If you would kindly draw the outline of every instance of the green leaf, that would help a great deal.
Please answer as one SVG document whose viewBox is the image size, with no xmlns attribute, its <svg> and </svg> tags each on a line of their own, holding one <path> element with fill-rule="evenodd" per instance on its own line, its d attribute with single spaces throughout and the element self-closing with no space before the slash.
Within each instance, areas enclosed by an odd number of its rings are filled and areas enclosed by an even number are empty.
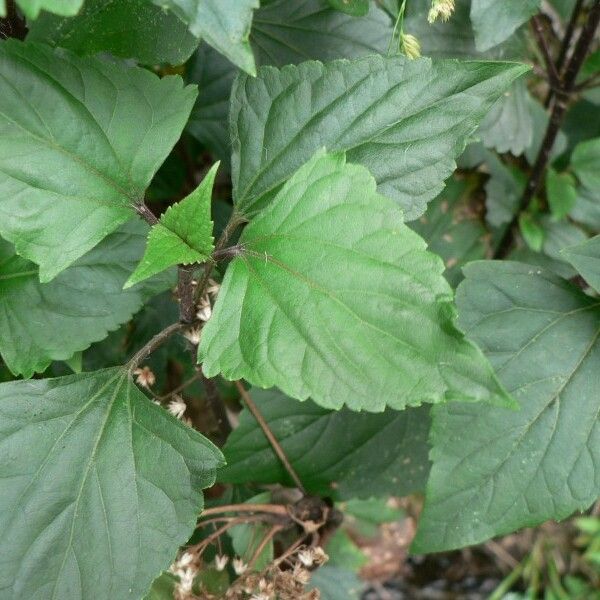
<svg viewBox="0 0 600 600">
<path fill-rule="evenodd" d="M 186 130 L 211 151 L 229 168 L 231 150 L 230 145 L 228 121 L 231 89 L 238 70 L 234 65 L 210 46 L 202 43 L 189 62 L 185 81 L 198 85 L 198 96 L 186 128 Z"/>
<path fill-rule="evenodd" d="M 509 152 L 516 156 L 523 154 L 526 148 L 530 146 L 533 140 L 533 118 L 531 114 L 529 96 L 524 79 L 519 79 L 495 104 L 484 119 L 477 133 L 485 147 L 494 149 L 501 154 Z"/>
<path fill-rule="evenodd" d="M 229 380 L 244 378 L 260 388 L 276 386 L 297 399 L 311 398 L 325 408 L 339 408 L 345 404 L 355 410 L 382 411 L 387 406 L 398 409 L 411 405 L 457 399 L 505 399 L 484 357 L 453 326 L 452 291 L 443 277 L 443 261 L 426 251 L 425 242 L 402 222 L 401 213 L 391 200 L 377 194 L 375 181 L 363 166 L 346 164 L 346 156 L 318 153 L 287 182 L 268 207 L 247 226 L 240 238 L 240 253 L 228 267 L 211 319 L 204 327 L 198 357 L 208 378 L 221 372 Z"/>
<path fill-rule="evenodd" d="M 494 152 L 485 152 L 485 164 L 490 173 L 490 179 L 485 183 L 486 199 L 486 219 L 493 227 L 498 227 L 506 223 L 510 223 L 518 209 L 526 182 L 526 175 L 514 165 L 505 165 Z"/>
<path fill-rule="evenodd" d="M 598 292 L 600 292 L 600 236 L 597 236 L 578 245 L 566 248 L 562 252 L 563 256 L 569 261 L 588 283 Z"/>
<path fill-rule="evenodd" d="M 193 87 L 184 88 L 179 77 L 159 78 L 147 71 L 137 68 L 129 68 L 95 58 L 79 58 L 65 51 L 55 51 L 45 46 L 8 40 L 0 44 L 0 77 L 7 82 L 0 97 L 0 235 L 15 244 L 18 254 L 40 265 L 40 279 L 46 283 L 134 215 L 134 206 L 143 200 L 144 192 L 152 177 L 179 137 L 195 98 Z"/>
<path fill-rule="evenodd" d="M 596 190 L 600 189 L 600 138 L 594 139 L 582 142 L 577 145 L 571 157 L 571 166 L 578 178 L 584 186 L 592 190 Z"/>
<path fill-rule="evenodd" d="M 175 587 L 178 581 L 177 577 L 169 572 L 163 572 L 160 576 L 155 579 L 148 593 L 144 596 L 144 600 L 173 600 L 175 591 Z"/>
<path fill-rule="evenodd" d="M 327 1 L 331 7 L 337 10 L 356 17 L 359 16 L 366 16 L 369 12 L 369 0 L 327 0 Z"/>
<path fill-rule="evenodd" d="M 343 499 L 389 494 L 401 496 L 424 489 L 429 467 L 427 438 L 429 430 L 428 406 L 403 411 L 387 410 L 380 414 L 355 413 L 347 409 L 328 411 L 309 401 L 299 403 L 275 389 L 266 391 L 253 389 L 250 393 L 309 493 Z M 219 481 L 229 483 L 254 483 L 294 485 L 256 421 L 246 409 L 240 415 L 240 424 L 231 434 L 223 450 L 227 461 L 227 466 L 219 472 Z"/>
<path fill-rule="evenodd" d="M 523 238 L 530 249 L 537 252 L 541 252 L 544 242 L 545 236 L 545 232 L 543 228 L 531 214 L 527 213 L 523 213 L 519 215 L 518 223 L 520 231 Z"/>
<path fill-rule="evenodd" d="M 253 10 L 259 7 L 259 0 L 153 0 L 154 4 L 160 7 L 171 11 L 186 24 L 193 35 L 204 40 L 226 57 L 233 63 L 251 75 L 256 73 L 255 62 L 249 42 L 249 36 L 252 23 Z"/>
<path fill-rule="evenodd" d="M 509 37 L 525 22 L 539 11 L 540 5 L 540 0 L 503 0 L 499 2 L 495 0 L 472 0 L 471 7 L 471 18 L 475 32 L 476 47 L 480 51 L 484 51 L 497 45 Z"/>
<path fill-rule="evenodd" d="M 156 575 L 170 564 L 179 546 L 189 538 L 203 504 L 201 490 L 214 482 L 216 468 L 223 464 L 219 450 L 197 432 L 178 421 L 140 392 L 122 367 L 54 379 L 11 382 L 0 385 L 0 477 L 5 483 L 0 489 L 0 536 L 10 551 L 0 563 L 0 588 L 7 598 L 92 598 L 99 600 L 143 597 Z"/>
<path fill-rule="evenodd" d="M 531 145 L 525 150 L 525 155 L 530 165 L 534 164 L 542 145 L 544 136 L 549 122 L 549 113 L 540 102 L 529 96 L 530 112 L 533 119 L 533 137 Z M 559 156 L 564 152 L 568 145 L 568 139 L 564 132 L 560 130 L 550 153 L 550 165 Z"/>
<path fill-rule="evenodd" d="M 553 216 L 557 221 L 565 218 L 573 208 L 577 200 L 577 192 L 574 179 L 569 173 L 557 173 L 554 169 L 549 168 L 546 177 L 546 187 L 547 197 L 550 209 Z"/>
<path fill-rule="evenodd" d="M 17 5 L 23 12 L 28 19 L 36 19 L 42 10 L 64 16 L 71 16 L 77 14 L 83 4 L 83 0 L 17 0 Z M 0 16 L 6 16 L 6 0 L 0 0 Z"/>
<path fill-rule="evenodd" d="M 341 58 L 355 58 L 373 54 L 386 54 L 393 30 L 392 22 L 386 13 L 376 5 L 372 4 L 369 14 L 359 19 L 330 8 L 323 0 L 278 0 L 263 7 L 255 13 L 251 35 L 251 41 L 259 65 L 271 65 L 281 67 L 287 64 L 297 64 L 309 59 L 325 61 Z"/>
<path fill-rule="evenodd" d="M 183 200 L 170 206 L 161 216 L 159 222 L 153 225 L 149 233 L 147 246 L 142 260 L 123 287 L 128 288 L 176 264 L 193 264 L 207 261 L 214 249 L 212 232 L 213 226 L 210 215 L 212 190 L 219 163 L 215 163 L 197 188 Z"/>
<path fill-rule="evenodd" d="M 135 267 L 142 249 L 148 227 L 139 220 L 126 225 L 111 235 L 49 283 L 39 283 L 37 265 L 16 255 L 10 243 L 0 240 L 0 329 L 4 332 L 0 339 L 0 351 L 5 362 L 13 373 L 29 377 L 35 372 L 41 372 L 54 360 L 69 360 L 75 352 L 86 349 L 93 342 L 103 339 L 109 332 L 130 319 L 147 299 L 172 285 L 175 281 L 170 273 L 127 291 L 122 290 L 123 283 Z"/>
<path fill-rule="evenodd" d="M 600 423 L 598 419 L 600 401 L 596 381 L 600 369 L 599 320 L 599 303 L 565 281 L 539 268 L 519 263 L 489 261 L 472 263 L 465 268 L 466 280 L 459 286 L 457 298 L 462 325 L 469 336 L 477 342 L 493 363 L 501 380 L 522 406 L 519 411 L 512 411 L 483 404 L 451 404 L 435 408 L 431 440 L 433 465 L 418 532 L 412 550 L 417 553 L 446 550 L 475 543 L 550 519 L 560 519 L 595 502 L 600 494 Z"/>
<path fill-rule="evenodd" d="M 185 24 L 176 16 L 145 0 L 87 0 L 78 15 L 70 18 L 44 13 L 35 21 L 29 24 L 28 41 L 36 41 L 66 48 L 80 55 L 92 55 L 102 52 L 125 58 L 132 58 L 144 64 L 168 63 L 178 65 L 186 61 L 198 45 L 200 41 L 189 32 Z"/>
<path fill-rule="evenodd" d="M 256 80 L 245 76 L 237 80 L 232 94 L 231 127 L 233 151 L 232 162 L 235 201 L 239 210 L 250 216 L 265 207 L 283 183 L 322 146 L 333 151 L 348 151 L 348 160 L 362 164 L 370 169 L 379 185 L 379 192 L 392 198 L 404 209 L 407 220 L 414 219 L 424 212 L 427 203 L 443 189 L 443 182 L 456 167 L 454 160 L 464 149 L 466 139 L 474 130 L 493 103 L 527 67 L 510 63 L 434 61 L 427 59 L 409 60 L 401 56 L 391 57 L 372 56 L 361 59 L 328 63 L 308 62 L 278 70 L 268 67 L 260 68 Z"/>
<path fill-rule="evenodd" d="M 334 567 L 345 569 L 353 572 L 357 572 L 369 561 L 364 553 L 343 529 L 338 529 L 329 540 L 326 547 L 326 551 L 329 557 L 327 564 Z"/>
<path fill-rule="evenodd" d="M 312 573 L 309 589 L 319 589 L 321 600 L 358 600 L 361 598 L 363 589 L 365 586 L 364 582 L 360 580 L 354 572 L 334 566 L 325 565 Z"/>
<path fill-rule="evenodd" d="M 453 288 L 462 280 L 462 266 L 469 261 L 485 258 L 490 246 L 489 233 L 476 209 L 468 183 L 463 180 L 451 178 L 443 192 L 429 204 L 427 212 L 417 220 L 410 223 L 410 227 L 426 241 L 429 250 L 442 258 L 446 267 L 445 276 Z"/>
</svg>

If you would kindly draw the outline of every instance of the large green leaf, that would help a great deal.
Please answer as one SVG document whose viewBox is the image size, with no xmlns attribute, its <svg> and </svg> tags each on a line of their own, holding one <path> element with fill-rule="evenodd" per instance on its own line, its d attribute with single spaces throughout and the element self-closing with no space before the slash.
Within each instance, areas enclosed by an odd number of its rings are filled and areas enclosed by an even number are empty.
<svg viewBox="0 0 600 600">
<path fill-rule="evenodd" d="M 600 292 L 600 235 L 593 238 L 578 245 L 565 248 L 562 253 L 565 258 L 572 264 L 583 277 L 596 291 Z"/>
<path fill-rule="evenodd" d="M 232 163 L 235 201 L 240 211 L 251 214 L 263 208 L 287 179 L 321 147 L 336 151 L 348 151 L 348 160 L 366 165 L 375 176 L 381 193 L 394 199 L 405 211 L 406 219 L 414 219 L 424 212 L 427 203 L 443 189 L 443 182 L 455 168 L 454 158 L 462 152 L 467 138 L 474 130 L 493 103 L 527 67 L 510 63 L 409 60 L 404 57 L 372 56 L 350 61 L 335 61 L 330 63 L 308 62 L 278 70 L 270 67 L 261 68 L 256 79 L 245 76 L 237 80 L 232 94 L 231 127 L 233 150 Z"/>
<path fill-rule="evenodd" d="M 349 410 L 329 411 L 309 401 L 299 403 L 275 389 L 266 391 L 254 389 L 250 393 L 307 490 L 312 493 L 343 499 L 389 494 L 399 496 L 423 490 L 429 469 L 427 437 L 429 430 L 429 410 L 426 406 L 397 412 L 389 409 L 379 414 L 356 413 Z M 223 450 L 228 466 L 218 472 L 219 481 L 234 483 L 254 482 L 268 484 L 280 483 L 294 485 L 256 421 L 245 409 L 240 416 L 240 423 L 229 438 Z"/>
<path fill-rule="evenodd" d="M 199 44 L 199 40 L 189 32 L 186 25 L 175 15 L 145 0 L 88 0 L 76 16 L 69 18 L 62 17 L 45 12 L 36 20 L 29 24 L 28 40 L 43 42 L 53 46 L 68 48 L 78 54 L 89 55 L 106 52 L 119 57 L 132 58 L 146 64 L 164 63 L 179 64 L 184 62 Z"/>
<path fill-rule="evenodd" d="M 472 0 L 471 7 L 471 18 L 475 32 L 476 47 L 480 51 L 484 51 L 497 45 L 502 42 L 514 33 L 516 29 L 537 13 L 540 7 L 541 0 L 503 0 L 499 2 L 495 0 Z"/>
<path fill-rule="evenodd" d="M 141 222 L 132 222 L 111 235 L 49 283 L 39 283 L 37 265 L 16 255 L 10 243 L 0 240 L 0 331 L 0 351 L 5 362 L 13 373 L 29 377 L 35 372 L 41 372 L 54 360 L 67 360 L 76 352 L 86 349 L 91 343 L 103 339 L 109 332 L 130 319 L 148 298 L 172 285 L 174 281 L 172 274 L 167 274 L 126 291 L 122 291 L 123 284 L 134 268 L 143 249 L 148 227 Z"/>
<path fill-rule="evenodd" d="M 49 281 L 133 215 L 135 205 L 143 200 L 144 192 L 152 177 L 180 135 L 195 98 L 193 87 L 184 88 L 179 77 L 159 78 L 144 69 L 126 67 L 93 58 L 79 58 L 65 51 L 55 51 L 45 46 L 9 40 L 0 44 L 0 77 L 4 82 L 0 103 L 0 235 L 15 244 L 17 253 L 40 265 L 41 281 Z"/>
<path fill-rule="evenodd" d="M 393 29 L 391 20 L 385 12 L 374 4 L 370 8 L 369 14 L 361 18 L 356 18 L 333 9 L 322 0 L 278 0 L 256 11 L 251 34 L 251 41 L 259 65 L 271 65 L 280 67 L 289 64 L 297 64 L 310 58 L 325 61 L 341 58 L 355 58 L 371 54 L 386 53 Z"/>
<path fill-rule="evenodd" d="M 280 66 L 291 63 L 295 64 L 308 59 L 329 60 L 340 58 L 355 58 L 369 54 L 385 52 L 392 33 L 391 21 L 382 10 L 373 5 L 368 16 L 358 19 L 331 9 L 321 0 L 278 0 L 262 7 L 255 13 L 250 40 L 258 64 Z M 228 165 L 230 160 L 229 115 L 229 102 L 233 80 L 237 72 L 235 66 L 204 43 L 198 50 L 190 63 L 187 79 L 192 83 L 198 83 L 199 94 L 188 125 L 188 130 Z"/>
<path fill-rule="evenodd" d="M 151 229 L 149 233 L 147 246 L 143 258 L 123 287 L 127 288 L 172 266 L 179 264 L 190 264 L 204 262 L 208 260 L 214 248 L 213 225 L 210 216 L 212 190 L 219 163 L 215 163 L 198 187 L 184 199 L 170 206 Z"/>
<path fill-rule="evenodd" d="M 7 551 L 0 564 L 0 595 L 5 598 L 92 600 L 137 599 L 143 596 L 158 573 L 167 567 L 193 530 L 202 504 L 201 489 L 213 484 L 216 469 L 223 464 L 220 452 L 205 438 L 151 402 L 135 387 L 122 367 L 54 379 L 12 382 L 0 385 L 0 527 L 0 536 Z"/>
<path fill-rule="evenodd" d="M 259 0 L 153 0 L 154 4 L 164 9 L 169 9 L 185 23 L 193 35 L 203 39 L 240 68 L 251 74 L 255 74 L 256 68 L 253 54 L 249 42 L 249 36 L 252 22 L 253 10 L 259 7 Z"/>
<path fill-rule="evenodd" d="M 363 166 L 347 164 L 344 154 L 327 155 L 319 152 L 294 175 L 265 210 L 246 227 L 240 239 L 240 253 L 228 267 L 211 319 L 203 330 L 198 356 L 208 377 L 221 373 L 228 379 L 244 378 L 258 387 L 277 387 L 298 400 L 310 397 L 319 405 L 336 409 L 345 404 L 354 410 L 382 411 L 387 406 L 399 409 L 412 405 L 456 399 L 502 399 L 504 395 L 483 355 L 453 327 L 452 291 L 442 275 L 444 266 L 440 258 L 426 251 L 426 243 L 403 223 L 400 212 L 393 202 L 377 193 L 374 179 Z"/>
<path fill-rule="evenodd" d="M 600 495 L 600 434 L 598 380 L 600 369 L 600 303 L 563 280 L 537 267 L 516 262 L 472 262 L 465 270 L 466 280 L 459 286 L 457 300 L 462 324 L 470 337 L 477 341 L 494 365 L 501 380 L 522 406 L 519 411 L 513 411 L 482 404 L 455 404 L 434 408 L 431 439 L 433 464 L 425 504 L 413 550 L 417 552 L 441 551 L 483 541 L 491 537 L 550 519 L 561 519 L 592 504 Z"/>
</svg>

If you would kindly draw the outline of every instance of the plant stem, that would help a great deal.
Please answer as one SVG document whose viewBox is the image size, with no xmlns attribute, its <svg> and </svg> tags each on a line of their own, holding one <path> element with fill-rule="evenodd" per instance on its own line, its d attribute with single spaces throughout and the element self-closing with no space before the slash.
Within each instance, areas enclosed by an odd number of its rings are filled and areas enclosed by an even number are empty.
<svg viewBox="0 0 600 600">
<path fill-rule="evenodd" d="M 551 152 L 569 104 L 570 96 L 574 89 L 577 76 L 592 44 L 596 30 L 600 21 L 600 0 L 595 0 L 587 20 L 581 32 L 572 55 L 565 69 L 562 79 L 559 83 L 549 122 L 544 137 L 542 144 L 533 166 L 517 211 L 512 221 L 505 231 L 499 243 L 494 258 L 504 258 L 509 248 L 512 236 L 512 232 L 521 211 L 526 210 L 540 187 L 549 163 Z"/>
<path fill-rule="evenodd" d="M 274 524 L 267 532 L 256 548 L 251 558 L 248 563 L 248 569 L 251 570 L 265 548 L 275 535 L 284 528 L 282 524 Z"/>
<path fill-rule="evenodd" d="M 194 375 L 184 382 L 166 394 L 159 396 L 155 396 L 155 399 L 159 401 L 163 401 L 175 394 L 177 394 L 185 389 L 198 380 L 202 377 L 201 371 L 197 371 Z"/>
<path fill-rule="evenodd" d="M 146 204 L 142 201 L 141 203 L 135 205 L 135 210 L 148 224 L 152 226 L 159 222 L 159 220 L 152 212 Z"/>
<path fill-rule="evenodd" d="M 530 22 L 537 44 L 542 54 L 549 78 L 551 88 L 558 87 L 560 79 L 546 39 L 543 26 L 540 19 L 539 15 L 535 15 Z"/>
<path fill-rule="evenodd" d="M 203 517 L 222 514 L 228 512 L 242 512 L 265 513 L 273 514 L 285 517 L 289 517 L 289 512 L 286 506 L 279 504 L 242 503 L 240 504 L 231 504 L 218 506 L 206 509 L 202 512 L 201 516 Z"/>
<path fill-rule="evenodd" d="M 127 368 L 129 372 L 133 372 L 137 366 L 159 347 L 173 334 L 179 331 L 185 327 L 185 325 L 178 322 L 170 325 L 158 333 L 137 352 L 132 357 L 127 364 Z"/>
<path fill-rule="evenodd" d="M 583 8 L 584 0 L 577 0 L 573 9 L 564 35 L 556 64 L 556 68 L 559 73 L 562 71 L 575 30 L 578 21 Z"/>
<path fill-rule="evenodd" d="M 238 380 L 236 386 L 241 396 L 256 420 L 260 426 L 272 447 L 298 489 L 306 496 L 306 491 L 301 481 L 293 467 L 289 461 L 283 449 L 272 432 L 269 426 L 249 394 L 244 387 L 242 383 Z"/>
<path fill-rule="evenodd" d="M 177 290 L 180 304 L 179 306 L 180 322 L 190 325 L 196 319 L 196 312 L 194 294 L 193 277 L 194 269 L 192 265 L 179 265 L 178 270 L 178 279 Z"/>
<path fill-rule="evenodd" d="M 217 423 L 219 433 L 217 441 L 221 446 L 225 442 L 232 430 L 230 422 L 215 379 L 207 378 L 201 371 L 201 376 L 205 390 L 205 397 Z"/>
</svg>

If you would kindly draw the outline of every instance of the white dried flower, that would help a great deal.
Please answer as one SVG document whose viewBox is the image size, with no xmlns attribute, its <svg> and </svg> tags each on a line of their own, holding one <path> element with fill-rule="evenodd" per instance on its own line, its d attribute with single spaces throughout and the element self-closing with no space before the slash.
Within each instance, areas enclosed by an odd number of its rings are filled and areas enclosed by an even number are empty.
<svg viewBox="0 0 600 600">
<path fill-rule="evenodd" d="M 293 571 L 293 576 L 296 581 L 301 584 L 305 585 L 309 583 L 311 575 L 309 571 L 303 568 L 299 564 L 295 564 Z"/>
<path fill-rule="evenodd" d="M 207 296 L 200 301 L 198 305 L 198 309 L 196 313 L 196 317 L 201 321 L 205 322 L 209 320 L 211 316 L 212 312 L 212 308 Z"/>
<path fill-rule="evenodd" d="M 174 416 L 180 420 L 183 416 L 187 407 L 185 403 L 181 397 L 176 395 L 172 401 L 168 405 L 167 410 Z"/>
<path fill-rule="evenodd" d="M 147 366 L 145 366 L 140 368 L 136 368 L 133 373 L 136 375 L 136 383 L 146 388 L 148 388 L 155 384 L 156 378 L 152 370 Z"/>
<path fill-rule="evenodd" d="M 421 49 L 420 44 L 417 38 L 410 34 L 406 34 L 402 33 L 400 43 L 402 52 L 410 59 L 414 59 L 421 56 Z"/>
<path fill-rule="evenodd" d="M 262 593 L 256 593 L 251 596 L 250 600 L 270 600 L 270 596 L 266 594 Z"/>
<path fill-rule="evenodd" d="M 196 326 L 184 331 L 183 336 L 187 339 L 194 345 L 198 345 L 200 341 L 201 328 Z"/>
<path fill-rule="evenodd" d="M 216 283 L 213 279 L 209 279 L 208 286 L 206 289 L 207 294 L 211 295 L 212 296 L 216 296 L 218 293 L 220 289 L 220 284 Z"/>
<path fill-rule="evenodd" d="M 455 8 L 455 0 L 432 0 L 432 4 L 428 14 L 428 20 L 430 24 L 436 21 L 439 16 L 442 21 L 447 21 L 452 14 Z"/>
<path fill-rule="evenodd" d="M 245 564 L 241 558 L 237 557 L 233 559 L 232 563 L 235 574 L 239 576 L 243 574 L 247 569 L 247 564 Z"/>
<path fill-rule="evenodd" d="M 177 562 L 178 566 L 184 568 L 182 567 L 186 567 L 191 564 L 194 560 L 194 555 L 189 552 L 184 552 L 179 558 Z"/>
<path fill-rule="evenodd" d="M 302 550 L 298 553 L 298 558 L 303 565 L 307 567 L 311 567 L 314 562 L 314 554 L 311 548 L 306 549 Z"/>
<path fill-rule="evenodd" d="M 329 560 L 329 556 L 325 552 L 320 546 L 318 546 L 313 548 L 313 558 L 315 565 L 319 566 L 323 564 Z"/>
<path fill-rule="evenodd" d="M 230 558 L 226 555 L 219 555 L 218 553 L 215 557 L 215 567 L 217 571 L 223 571 L 227 564 Z"/>
</svg>

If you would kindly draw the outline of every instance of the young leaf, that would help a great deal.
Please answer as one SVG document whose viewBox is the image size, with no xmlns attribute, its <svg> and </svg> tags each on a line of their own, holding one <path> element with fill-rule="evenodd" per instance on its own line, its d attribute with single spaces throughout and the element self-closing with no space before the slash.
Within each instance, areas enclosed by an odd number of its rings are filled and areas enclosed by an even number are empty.
<svg viewBox="0 0 600 600">
<path fill-rule="evenodd" d="M 244 378 L 258 387 L 278 387 L 290 396 L 300 399 L 311 397 L 320 406 L 337 409 L 346 404 L 354 410 L 382 411 L 387 406 L 398 409 L 427 402 L 435 403 L 455 399 L 495 399 L 502 402 L 505 396 L 484 356 L 453 327 L 452 291 L 442 276 L 443 261 L 426 251 L 426 243 L 404 224 L 396 204 L 376 192 L 376 182 L 363 166 L 346 164 L 345 154 L 317 154 L 288 181 L 268 207 L 247 226 L 240 239 L 240 255 L 229 264 L 212 317 L 203 330 L 198 357 L 208 378 L 221 372 L 228 379 Z"/>
<path fill-rule="evenodd" d="M 127 288 L 176 264 L 191 264 L 208 260 L 214 248 L 212 235 L 213 225 L 210 215 L 212 190 L 219 163 L 215 163 L 197 188 L 183 200 L 169 207 L 161 217 L 158 223 L 153 225 L 148 236 L 148 242 L 143 258 L 123 287 Z"/>
<path fill-rule="evenodd" d="M 36 19 L 42 9 L 43 10 L 63 16 L 71 16 L 76 14 L 83 4 L 83 0 L 17 0 L 17 5 L 23 12 L 28 19 Z M 6 16 L 6 0 L 0 0 L 0 16 Z"/>
<path fill-rule="evenodd" d="M 279 70 L 268 67 L 260 68 L 256 80 L 245 76 L 237 80 L 232 93 L 231 121 L 234 198 L 240 212 L 250 215 L 265 207 L 283 183 L 322 146 L 334 151 L 347 151 L 349 160 L 367 166 L 375 176 L 381 193 L 393 199 L 404 209 L 407 220 L 414 219 L 424 212 L 427 203 L 443 189 L 443 182 L 456 167 L 454 160 L 464 149 L 466 139 L 474 130 L 494 102 L 528 67 L 514 63 L 410 60 L 400 56 L 393 57 L 372 56 L 360 59 L 327 63 L 307 62 Z"/>
<path fill-rule="evenodd" d="M 203 503 L 201 489 L 213 484 L 216 469 L 224 464 L 219 450 L 197 432 L 178 421 L 140 392 L 122 367 L 54 379 L 9 382 L 0 386 L 0 477 L 6 484 L 0 487 L 0 536 L 9 550 L 0 564 L 0 585 L 4 595 L 13 598 L 93 598 L 99 600 L 143 597 L 157 574 L 169 565 L 177 550 L 191 535 Z"/>
<path fill-rule="evenodd" d="M 475 32 L 476 47 L 480 51 L 484 51 L 497 45 L 505 40 L 514 33 L 516 29 L 539 11 L 541 0 L 503 0 L 499 2 L 495 0 L 472 0 L 471 7 L 471 18 Z"/>
<path fill-rule="evenodd" d="M 122 290 L 123 283 L 134 268 L 141 253 L 148 228 L 144 223 L 139 221 L 126 224 L 49 283 L 40 283 L 37 266 L 15 254 L 13 245 L 0 239 L 0 330 L 4 333 L 0 337 L 0 350 L 3 360 L 13 373 L 29 377 L 44 370 L 53 360 L 68 360 L 75 352 L 86 349 L 92 343 L 100 340 L 119 325 L 129 320 L 147 299 L 174 284 L 173 274 L 167 274 L 127 291 Z"/>
<path fill-rule="evenodd" d="M 536 252 L 541 252 L 544 243 L 545 233 L 543 228 L 530 213 L 522 213 L 519 217 L 518 221 L 521 234 L 527 245 L 530 249 Z"/>
<path fill-rule="evenodd" d="M 600 235 L 593 238 L 578 245 L 566 248 L 562 251 L 562 255 L 569 261 L 588 283 L 598 292 L 600 292 Z"/>
<path fill-rule="evenodd" d="M 553 169 L 549 167 L 546 177 L 546 189 L 549 206 L 554 219 L 561 220 L 569 214 L 577 200 L 577 192 L 574 179 L 569 173 L 558 173 Z"/>
<path fill-rule="evenodd" d="M 137 68 L 129 68 L 95 58 L 79 58 L 65 51 L 54 50 L 42 45 L 7 40 L 0 45 L 0 77 L 12 84 L 4 86 L 0 101 L 0 235 L 15 244 L 18 254 L 40 265 L 40 279 L 46 283 L 136 213 L 133 207 L 143 199 L 144 192 L 152 177 L 178 138 L 194 102 L 195 92 L 192 87 L 183 87 L 180 77 L 159 78 L 147 71 Z"/>
<path fill-rule="evenodd" d="M 199 44 L 199 40 L 189 32 L 186 25 L 175 15 L 145 0 L 87 0 L 77 15 L 70 18 L 62 17 L 45 12 L 37 19 L 29 24 L 28 41 L 44 42 L 50 45 L 63 47 L 81 55 L 92 55 L 102 52 L 125 58 L 132 58 L 142 63 L 151 65 L 165 63 L 177 65 L 185 62 Z M 126 36 L 123 29 L 125 23 L 127 28 Z"/>
<path fill-rule="evenodd" d="M 465 268 L 466 279 L 458 288 L 457 298 L 461 324 L 492 361 L 501 380 L 522 406 L 516 412 L 483 404 L 451 404 L 434 408 L 431 439 L 433 464 L 425 504 L 413 550 L 417 552 L 440 551 L 475 543 L 550 519 L 560 519 L 595 502 L 600 494 L 600 398 L 597 387 L 600 364 L 599 326 L 600 304 L 563 280 L 539 268 L 519 263 L 490 261 L 472 263 Z"/>
<path fill-rule="evenodd" d="M 202 39 L 212 46 L 236 65 L 253 76 L 256 72 L 252 50 L 248 41 L 252 22 L 253 10 L 259 7 L 259 0 L 153 0 L 154 4 L 160 7 L 171 11 L 186 24 L 193 35 Z"/>
<path fill-rule="evenodd" d="M 361 414 L 345 409 L 330 412 L 309 401 L 299 403 L 275 389 L 265 391 L 253 388 L 251 395 L 309 493 L 331 496 L 337 499 L 360 498 L 389 494 L 400 496 L 423 490 L 429 469 L 427 437 L 429 430 L 429 408 L 425 406 L 403 411 L 387 410 L 379 414 Z M 219 481 L 233 483 L 293 484 L 258 424 L 248 411 L 244 410 L 240 416 L 240 424 L 229 437 L 223 450 L 228 466 L 219 471 Z"/>
<path fill-rule="evenodd" d="M 588 141 L 582 142 L 576 146 L 571 159 L 571 165 L 577 176 L 584 186 L 592 190 L 596 190 L 600 189 L 600 138 L 596 138 Z"/>
</svg>

